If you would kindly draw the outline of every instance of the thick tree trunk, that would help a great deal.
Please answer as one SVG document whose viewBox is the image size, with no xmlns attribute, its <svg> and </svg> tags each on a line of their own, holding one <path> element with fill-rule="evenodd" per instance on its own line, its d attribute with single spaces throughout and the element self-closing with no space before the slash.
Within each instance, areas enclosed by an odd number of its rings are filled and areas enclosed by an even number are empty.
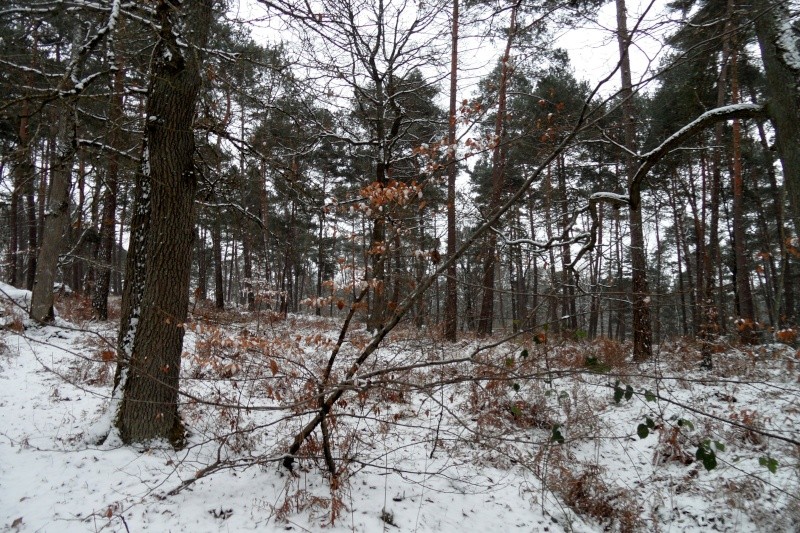
<svg viewBox="0 0 800 533">
<path fill-rule="evenodd" d="M 789 10 L 789 2 L 772 2 L 768 0 L 756 0 L 753 5 L 754 10 L 758 15 L 755 19 L 755 27 L 760 47 L 766 80 L 767 112 L 775 128 L 777 148 L 783 168 L 784 184 L 789 200 L 790 214 L 796 234 L 800 235 L 800 148 L 800 67 L 800 62 L 796 60 L 800 53 L 800 32 L 796 24 L 792 25 Z"/>
<path fill-rule="evenodd" d="M 183 431 L 177 409 L 179 377 L 185 318 L 188 306 L 192 242 L 194 233 L 194 201 L 197 179 L 193 158 L 195 147 L 193 125 L 196 102 L 201 83 L 200 70 L 201 61 L 195 51 L 205 45 L 211 21 L 212 0 L 205 0 L 181 4 L 193 31 L 185 36 L 195 47 L 185 48 L 178 45 L 175 6 L 165 0 L 160 0 L 154 9 L 160 27 L 146 109 L 145 147 L 142 161 L 140 205 L 150 204 L 150 215 L 144 232 L 131 237 L 144 239 L 137 244 L 136 254 L 129 254 L 129 271 L 143 267 L 144 274 L 126 280 L 131 286 L 127 304 L 133 306 L 127 310 L 127 330 L 121 330 L 123 353 L 119 384 L 122 394 L 116 425 L 124 442 L 144 442 L 153 439 L 167 439 L 176 444 L 183 439 Z"/>
</svg>

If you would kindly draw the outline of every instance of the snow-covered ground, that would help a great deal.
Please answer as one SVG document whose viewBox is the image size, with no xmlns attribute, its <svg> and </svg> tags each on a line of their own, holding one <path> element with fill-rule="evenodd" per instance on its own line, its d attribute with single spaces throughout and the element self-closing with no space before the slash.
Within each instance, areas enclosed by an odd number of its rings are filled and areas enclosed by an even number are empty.
<svg viewBox="0 0 800 533">
<path fill-rule="evenodd" d="M 279 320 L 236 314 L 198 316 L 188 327 L 184 355 L 182 416 L 190 432 L 188 447 L 178 451 L 157 443 L 144 447 L 123 446 L 111 439 L 99 444 L 109 425 L 108 407 L 114 369 L 108 352 L 115 336 L 114 324 L 70 323 L 64 310 L 54 326 L 38 327 L 26 322 L 8 295 L 24 307 L 26 294 L 3 285 L 0 306 L 0 528 L 11 531 L 366 531 L 775 531 L 798 531 L 800 520 L 800 365 L 795 348 L 777 344 L 744 349 L 729 347 L 715 355 L 715 371 L 699 371 L 696 347 L 681 343 L 662 347 L 654 361 L 637 366 L 627 362 L 624 349 L 610 342 L 562 343 L 516 340 L 484 351 L 474 338 L 451 346 L 410 328 L 396 333 L 359 371 L 359 377 L 337 403 L 329 427 L 338 477 L 332 488 L 322 454 L 321 436 L 315 434 L 305 445 L 291 475 L 280 464 L 296 431 L 309 419 L 309 404 L 338 334 L 339 321 L 302 317 Z M 368 339 L 361 330 L 350 332 L 333 372 L 333 387 Z"/>
</svg>

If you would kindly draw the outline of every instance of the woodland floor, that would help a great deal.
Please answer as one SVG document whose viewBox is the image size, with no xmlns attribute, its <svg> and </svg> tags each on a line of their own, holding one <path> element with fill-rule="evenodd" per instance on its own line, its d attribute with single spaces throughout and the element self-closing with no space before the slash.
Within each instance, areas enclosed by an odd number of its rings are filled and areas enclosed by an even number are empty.
<svg viewBox="0 0 800 533">
<path fill-rule="evenodd" d="M 800 402 L 800 360 L 795 347 L 775 343 L 745 348 L 719 342 L 714 371 L 700 371 L 697 345 L 678 341 L 660 346 L 653 360 L 637 366 L 629 361 L 629 348 L 607 340 L 536 343 L 533 337 L 519 337 L 491 349 L 470 338 L 448 345 L 424 330 L 400 329 L 359 369 L 357 382 L 337 383 L 369 338 L 360 327 L 349 332 L 333 370 L 331 386 L 347 387 L 328 425 L 338 474 L 331 484 L 317 433 L 305 443 L 292 474 L 279 465 L 290 441 L 305 421 L 343 320 L 298 316 L 282 320 L 265 315 L 197 309 L 186 329 L 181 413 L 190 433 L 187 446 L 179 452 L 159 443 L 136 447 L 123 446 L 113 437 L 98 445 L 99 437 L 108 432 L 115 325 L 87 321 L 86 301 L 66 296 L 58 305 L 60 316 L 53 326 L 38 327 L 26 322 L 17 303 L 24 305 L 27 294 L 2 285 L 0 311 L 0 529 L 11 531 L 341 531 L 756 531 L 797 531 L 800 523 L 800 446 Z"/>
</svg>

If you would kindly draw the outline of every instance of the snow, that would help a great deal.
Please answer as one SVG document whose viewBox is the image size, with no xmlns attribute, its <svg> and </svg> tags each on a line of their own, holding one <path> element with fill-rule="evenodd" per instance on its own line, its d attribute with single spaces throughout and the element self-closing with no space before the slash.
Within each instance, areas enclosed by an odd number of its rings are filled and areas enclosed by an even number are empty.
<svg viewBox="0 0 800 533">
<path fill-rule="evenodd" d="M 796 74 L 800 72 L 800 29 L 796 26 L 800 26 L 800 15 L 793 18 L 788 18 L 776 21 L 778 26 L 777 37 L 777 45 L 782 52 L 784 61 Z"/>
<path fill-rule="evenodd" d="M 800 520 L 798 446 L 780 439 L 800 440 L 800 363 L 794 349 L 778 343 L 745 349 L 724 345 L 712 374 L 697 370 L 698 354 L 691 344 L 660 346 L 653 361 L 635 367 L 608 341 L 584 343 L 507 344 L 488 350 L 469 338 L 449 347 L 417 330 L 394 331 L 387 344 L 362 366 L 362 376 L 342 398 L 334 425 L 335 457 L 347 456 L 350 474 L 335 493 L 339 516 L 331 526 L 331 494 L 322 461 L 299 459 L 292 476 L 278 465 L 294 433 L 309 418 L 286 406 L 302 397 L 308 375 L 323 368 L 339 333 L 333 319 L 295 316 L 281 322 L 243 313 L 221 325 L 217 318 L 189 323 L 184 346 L 182 415 L 191 432 L 187 448 L 177 452 L 165 446 L 124 446 L 115 438 L 98 445 L 99 427 L 108 427 L 114 365 L 99 357 L 116 336 L 115 324 L 59 322 L 57 326 L 0 329 L 0 527 L 15 531 L 343 531 L 567 531 L 596 532 L 618 529 L 628 519 L 642 531 L 793 531 Z M 349 332 L 333 375 L 339 377 L 370 338 L 361 330 Z M 708 473 L 693 457 L 703 439 L 725 446 L 716 452 L 718 467 Z M 616 381 L 633 386 L 633 396 L 613 402 Z M 588 356 L 610 362 L 612 370 L 585 371 Z M 1 284 L 0 290 L 24 305 L 30 294 Z M 636 427 L 648 417 L 656 423 L 647 438 L 638 439 Z M 725 422 L 754 426 L 777 436 L 772 439 Z M 470 381 L 478 370 L 509 380 Z M 758 460 L 767 456 L 779 462 L 773 475 Z M 617 522 L 604 522 L 591 514 L 613 513 Z M 0 293 L 0 310 L 14 305 Z M 562 445 L 551 439 L 557 429 L 564 438 Z M 648 402 L 645 391 L 661 398 Z"/>
<path fill-rule="evenodd" d="M 590 196 L 590 200 L 602 201 L 603 200 L 612 202 L 617 203 L 626 204 L 630 202 L 628 195 L 618 194 L 617 193 L 600 191 L 594 193 Z"/>
<path fill-rule="evenodd" d="M 764 106 L 759 104 L 740 103 L 715 108 L 703 113 L 664 140 L 660 145 L 648 152 L 639 156 L 641 159 L 645 159 L 655 154 L 664 149 L 664 147 L 670 145 L 675 139 L 679 139 L 684 136 L 687 132 L 697 127 L 697 125 L 717 116 L 723 116 L 731 113 L 749 111 L 756 113 L 763 111 Z"/>
<path fill-rule="evenodd" d="M 142 171 L 145 177 L 149 178 L 151 174 L 150 160 L 149 153 L 149 149 L 147 145 L 145 145 L 143 150 L 141 163 L 142 165 Z"/>
</svg>

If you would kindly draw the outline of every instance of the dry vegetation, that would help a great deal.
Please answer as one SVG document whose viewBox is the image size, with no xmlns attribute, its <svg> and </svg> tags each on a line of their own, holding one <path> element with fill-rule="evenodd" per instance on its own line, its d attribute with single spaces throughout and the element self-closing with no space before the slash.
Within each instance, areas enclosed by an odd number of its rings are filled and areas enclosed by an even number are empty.
<svg viewBox="0 0 800 533">
<path fill-rule="evenodd" d="M 421 456 L 447 457 L 476 469 L 524 470 L 533 475 L 541 487 L 582 518 L 619 531 L 647 530 L 676 512 L 637 498 L 629 483 L 701 497 L 701 485 L 713 484 L 724 498 L 749 513 L 755 509 L 745 503 L 754 486 L 769 485 L 778 501 L 797 512 L 797 481 L 788 473 L 797 471 L 797 404 L 798 380 L 796 351 L 783 344 L 738 349 L 730 346 L 716 355 L 714 373 L 699 372 L 700 347 L 683 339 L 663 346 L 652 362 L 636 366 L 629 361 L 630 347 L 604 338 L 583 342 L 565 341 L 529 334 L 492 348 L 482 347 L 476 338 L 452 346 L 441 342 L 434 333 L 400 327 L 350 381 L 344 374 L 370 340 L 363 331 L 348 332 L 326 383 L 322 378 L 339 333 L 329 319 L 295 316 L 283 321 L 274 315 L 257 321 L 234 312 L 218 314 L 204 308 L 202 317 L 187 325 L 184 415 L 194 443 L 217 442 L 222 453 L 201 471 L 203 475 L 240 465 L 277 466 L 293 437 L 318 408 L 320 395 L 346 389 L 323 423 L 301 446 L 283 501 L 273 511 L 284 519 L 293 513 L 312 512 L 334 523 L 345 510 L 342 488 L 357 481 L 360 472 L 393 468 L 413 477 Z M 292 480 L 312 472 L 328 479 L 328 493 L 295 486 Z M 741 468 L 737 463 L 779 456 L 780 476 L 761 469 Z M 706 471 L 712 460 L 717 462 L 717 471 L 729 469 L 735 476 L 720 476 Z M 80 374 L 86 381 L 105 379 L 107 370 Z M 402 458 L 398 464 L 386 465 L 388 455 Z M 646 435 L 636 434 L 640 425 L 647 427 Z"/>
<path fill-rule="evenodd" d="M 437 332 L 399 327 L 349 380 L 345 374 L 371 339 L 363 330 L 347 331 L 333 364 L 330 359 L 339 338 L 338 322 L 325 318 L 250 314 L 201 308 L 185 326 L 182 415 L 189 431 L 188 446 L 200 450 L 191 466 L 196 473 L 173 488 L 174 495 L 206 477 L 253 467 L 286 474 L 281 500 L 263 504 L 273 519 L 288 521 L 301 514 L 318 524 L 336 524 L 359 509 L 351 494 L 355 487 L 374 483 L 370 474 L 398 475 L 413 487 L 424 479 L 439 478 L 473 493 L 490 492 L 497 483 L 493 476 L 509 477 L 532 507 L 556 506 L 574 522 L 617 531 L 650 531 L 673 526 L 729 531 L 735 515 L 740 524 L 763 524 L 767 518 L 776 531 L 791 530 L 800 514 L 798 476 L 800 472 L 800 372 L 798 352 L 786 343 L 744 347 L 729 345 L 715 355 L 715 371 L 700 371 L 701 348 L 682 339 L 661 346 L 652 361 L 639 365 L 630 362 L 630 346 L 603 338 L 579 342 L 530 333 L 490 347 L 471 337 L 454 344 L 442 343 Z M 114 352 L 103 336 L 86 334 L 61 377 L 81 387 L 108 392 L 114 379 Z M 293 438 L 319 409 L 320 397 L 344 390 L 321 425 L 302 443 L 290 473 L 280 465 Z M 64 308 L 63 317 L 80 323 L 84 307 L 78 298 Z M 388 525 L 403 521 L 388 504 L 380 517 Z"/>
</svg>

